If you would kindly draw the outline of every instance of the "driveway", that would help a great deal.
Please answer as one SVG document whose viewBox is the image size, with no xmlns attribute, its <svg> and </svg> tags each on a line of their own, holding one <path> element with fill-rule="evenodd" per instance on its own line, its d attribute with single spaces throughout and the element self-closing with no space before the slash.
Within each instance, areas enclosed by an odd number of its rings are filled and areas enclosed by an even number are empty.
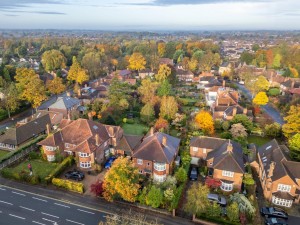
<svg viewBox="0 0 300 225">
<path fill-rule="evenodd" d="M 281 125 L 285 124 L 284 123 L 284 121 L 279 111 L 274 108 L 269 104 L 266 105 L 261 107 L 273 120 Z M 244 94 L 249 100 L 252 100 L 252 96 L 251 92 L 247 89 L 246 88 L 245 86 L 238 83 L 235 83 L 238 87 Z"/>
</svg>

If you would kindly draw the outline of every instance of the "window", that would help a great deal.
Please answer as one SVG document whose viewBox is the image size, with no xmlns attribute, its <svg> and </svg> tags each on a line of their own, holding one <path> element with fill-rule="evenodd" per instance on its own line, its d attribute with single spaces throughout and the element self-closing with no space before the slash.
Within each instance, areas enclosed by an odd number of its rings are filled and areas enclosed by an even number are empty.
<svg viewBox="0 0 300 225">
<path fill-rule="evenodd" d="M 69 145 L 69 143 L 65 143 L 65 147 L 67 148 L 71 147 Z"/>
<path fill-rule="evenodd" d="M 86 153 L 79 152 L 79 157 L 88 157 L 89 155 L 90 154 Z"/>
<path fill-rule="evenodd" d="M 154 181 L 159 182 L 164 182 L 166 179 L 166 175 L 160 175 L 154 174 L 153 177 Z"/>
<path fill-rule="evenodd" d="M 197 152 L 198 150 L 198 148 L 196 147 L 192 147 L 194 152 Z"/>
<path fill-rule="evenodd" d="M 137 164 L 142 165 L 143 165 L 143 160 L 141 159 L 137 159 Z"/>
<path fill-rule="evenodd" d="M 274 196 L 272 198 L 272 202 L 273 204 L 287 207 L 291 207 L 293 201 L 291 200 L 281 199 Z"/>
<path fill-rule="evenodd" d="M 290 185 L 278 184 L 278 186 L 277 190 L 280 191 L 286 192 L 290 192 L 291 188 L 291 186 Z"/>
<path fill-rule="evenodd" d="M 139 173 L 142 174 L 143 174 L 143 170 L 139 170 Z"/>
<path fill-rule="evenodd" d="M 47 159 L 50 163 L 51 162 L 55 161 L 55 155 L 47 155 Z"/>
<path fill-rule="evenodd" d="M 231 183 L 232 184 L 226 183 L 221 181 L 221 188 L 220 186 L 221 190 L 226 191 L 232 191 L 233 189 L 233 184 Z"/>
<path fill-rule="evenodd" d="M 148 161 L 147 166 L 150 166 L 150 163 Z"/>
<path fill-rule="evenodd" d="M 80 162 L 80 167 L 83 168 L 90 168 L 91 166 L 91 162 L 90 161 L 88 162 Z"/>
<path fill-rule="evenodd" d="M 165 171 L 166 169 L 166 164 L 164 163 L 154 163 L 154 169 L 158 171 Z"/>
<path fill-rule="evenodd" d="M 55 151 L 56 149 L 56 147 L 48 146 L 45 147 L 47 151 Z"/>
<path fill-rule="evenodd" d="M 235 176 L 234 175 L 234 172 L 228 171 L 223 170 L 222 172 L 222 176 L 231 177 Z"/>
<path fill-rule="evenodd" d="M 206 148 L 203 148 L 203 153 L 206 154 Z"/>
</svg>

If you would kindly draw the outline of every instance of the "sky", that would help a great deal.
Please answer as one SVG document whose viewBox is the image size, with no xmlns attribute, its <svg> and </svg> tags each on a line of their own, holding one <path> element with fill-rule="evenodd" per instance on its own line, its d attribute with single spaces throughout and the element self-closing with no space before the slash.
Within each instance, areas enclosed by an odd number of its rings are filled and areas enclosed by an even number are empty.
<svg viewBox="0 0 300 225">
<path fill-rule="evenodd" d="M 300 30 L 300 0 L 0 0 L 0 29 L 75 29 L 98 30 L 118 30 L 122 31 L 131 30 L 153 31 L 158 30 L 240 30 L 259 30 L 263 29 L 272 30 Z"/>
</svg>

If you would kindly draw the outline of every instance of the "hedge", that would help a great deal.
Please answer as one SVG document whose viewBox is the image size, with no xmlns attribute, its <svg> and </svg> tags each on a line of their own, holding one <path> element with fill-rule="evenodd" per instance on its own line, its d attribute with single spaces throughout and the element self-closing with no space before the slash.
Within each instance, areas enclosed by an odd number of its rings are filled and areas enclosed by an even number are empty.
<svg viewBox="0 0 300 225">
<path fill-rule="evenodd" d="M 5 178 L 12 179 L 20 181 L 24 181 L 32 184 L 36 184 L 40 183 L 40 177 L 36 175 L 34 175 L 30 176 L 29 172 L 25 171 L 21 171 L 20 173 L 15 172 L 11 172 L 13 171 L 9 169 L 11 168 L 3 168 L 5 169 L 1 170 L 1 175 Z"/>
<path fill-rule="evenodd" d="M 171 203 L 171 208 L 173 209 L 177 209 L 178 207 L 178 205 L 182 195 L 182 193 L 186 184 L 186 182 L 182 184 L 176 188 L 174 195 L 174 197 Z"/>
<path fill-rule="evenodd" d="M 56 186 L 64 188 L 70 191 L 81 193 L 85 192 L 84 191 L 84 185 L 81 183 L 79 183 L 67 180 L 55 178 L 52 179 L 52 184 Z"/>
<path fill-rule="evenodd" d="M 46 135 L 42 135 L 33 140 L 27 143 L 21 147 L 15 150 L 10 152 L 0 159 L 0 163 L 1 163 L 15 155 L 23 151 L 29 147 L 35 144 L 46 137 Z"/>
<path fill-rule="evenodd" d="M 45 178 L 43 182 L 47 184 L 52 182 L 52 179 L 57 176 L 61 174 L 66 168 L 70 166 L 74 163 L 74 159 L 73 156 L 69 156 L 63 160 L 49 175 Z"/>
</svg>

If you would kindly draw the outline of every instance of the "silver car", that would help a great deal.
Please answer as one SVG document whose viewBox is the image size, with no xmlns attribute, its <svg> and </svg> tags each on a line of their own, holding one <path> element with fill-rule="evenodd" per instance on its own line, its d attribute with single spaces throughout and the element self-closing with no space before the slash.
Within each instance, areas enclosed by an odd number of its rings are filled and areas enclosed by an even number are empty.
<svg viewBox="0 0 300 225">
<path fill-rule="evenodd" d="M 226 199 L 222 196 L 217 195 L 219 194 L 211 194 L 211 193 L 207 195 L 207 199 L 208 197 L 209 201 L 214 202 L 216 202 L 220 205 L 225 207 L 227 204 Z"/>
</svg>

